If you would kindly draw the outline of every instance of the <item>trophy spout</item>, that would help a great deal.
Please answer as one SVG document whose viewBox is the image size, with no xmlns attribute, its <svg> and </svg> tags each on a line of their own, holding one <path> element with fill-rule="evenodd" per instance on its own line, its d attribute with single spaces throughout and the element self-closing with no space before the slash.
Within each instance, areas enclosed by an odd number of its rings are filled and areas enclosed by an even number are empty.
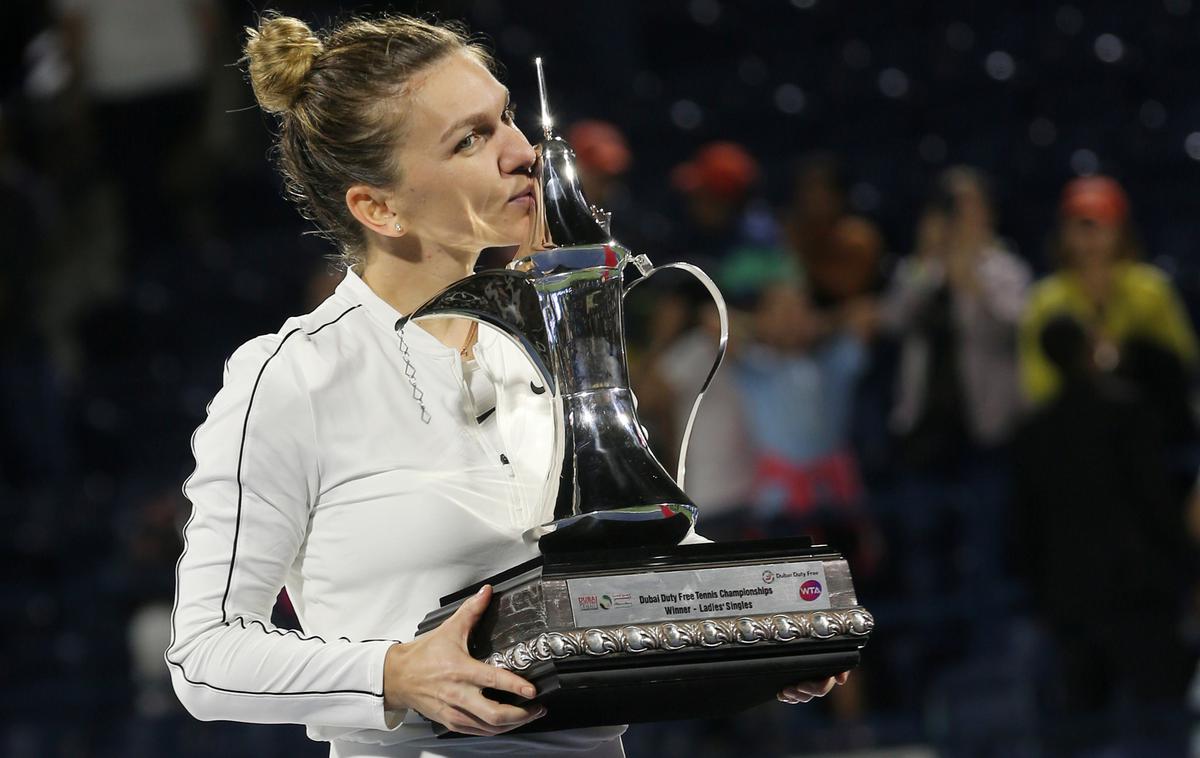
<svg viewBox="0 0 1200 758">
<path fill-rule="evenodd" d="M 537 212 L 529 246 L 530 250 L 543 250 L 552 248 L 603 245 L 611 241 L 609 230 L 610 215 L 591 205 L 584 195 L 575 163 L 574 153 L 564 139 L 553 137 L 535 146 L 534 190 Z"/>
<path fill-rule="evenodd" d="M 610 214 L 591 205 L 584 195 L 573 151 L 567 142 L 555 134 L 549 108 L 541 59 L 535 59 L 541 104 L 541 124 L 544 140 L 535 147 L 535 162 L 533 167 L 536 216 L 532 225 L 528 249 L 534 252 L 559 247 L 596 246 L 611 242 L 610 227 Z"/>
<path fill-rule="evenodd" d="M 396 329 L 401 329 L 410 321 L 440 318 L 466 318 L 482 322 L 497 329 L 522 349 L 552 392 L 558 392 L 558 383 L 552 368 L 554 359 L 537 291 L 529 274 L 508 270 L 491 270 L 477 273 L 452 284 L 399 321 Z"/>
</svg>

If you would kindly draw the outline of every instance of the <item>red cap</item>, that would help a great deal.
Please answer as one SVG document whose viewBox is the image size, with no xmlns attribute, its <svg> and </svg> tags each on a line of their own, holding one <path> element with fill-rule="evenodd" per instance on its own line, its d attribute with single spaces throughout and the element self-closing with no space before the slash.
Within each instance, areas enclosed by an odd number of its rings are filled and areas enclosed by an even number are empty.
<svg viewBox="0 0 1200 758">
<path fill-rule="evenodd" d="M 1107 176 L 1078 177 L 1068 183 L 1063 191 L 1060 207 L 1060 213 L 1063 218 L 1083 218 L 1105 226 L 1119 226 L 1128 219 L 1129 205 L 1126 194 L 1118 182 Z"/>
<path fill-rule="evenodd" d="M 598 120 L 584 120 L 573 125 L 568 132 L 567 139 L 575 153 L 580 166 L 611 176 L 622 174 L 629 166 L 631 159 L 630 151 L 623 135 L 613 124 Z"/>
<path fill-rule="evenodd" d="M 703 190 L 722 198 L 731 200 L 742 197 L 759 176 L 759 164 L 741 145 L 731 142 L 711 142 L 701 147 L 691 160 L 675 167 L 671 176 L 672 184 L 681 191 L 689 194 Z"/>
</svg>

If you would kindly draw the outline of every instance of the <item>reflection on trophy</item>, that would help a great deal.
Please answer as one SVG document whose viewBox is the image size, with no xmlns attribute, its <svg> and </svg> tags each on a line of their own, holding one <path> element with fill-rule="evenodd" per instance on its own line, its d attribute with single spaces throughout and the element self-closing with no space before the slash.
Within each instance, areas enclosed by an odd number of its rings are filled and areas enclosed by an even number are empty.
<svg viewBox="0 0 1200 758">
<path fill-rule="evenodd" d="M 685 262 L 658 267 L 620 245 L 610 233 L 608 215 L 590 205 L 581 191 L 570 146 L 553 132 L 540 58 L 537 62 L 544 140 L 536 147 L 536 219 L 530 252 L 503 270 L 481 272 L 451 285 L 404 320 L 463 316 L 490 325 L 515 342 L 537 369 L 553 397 L 556 465 L 544 490 L 555 518 L 525 535 L 538 541 L 541 556 L 450 595 L 420 625 L 418 634 L 434 629 L 483 583 L 495 585 L 495 600 L 473 633 L 470 649 L 479 658 L 521 674 L 534 683 L 549 714 L 522 728 L 531 731 L 725 714 L 769 700 L 783 687 L 853 668 L 875 623 L 870 613 L 858 604 L 846 559 L 835 551 L 800 537 L 715 544 L 678 544 L 698 520 L 698 510 L 684 492 L 686 448 L 699 403 L 723 356 L 727 331 L 725 304 L 710 277 Z M 623 327 L 623 296 L 637 284 L 664 268 L 682 269 L 698 278 L 715 298 L 722 318 L 722 334 L 715 361 L 686 426 L 677 477 L 669 475 L 651 452 L 636 413 L 628 378 Z M 626 281 L 629 264 L 641 277 Z"/>
</svg>

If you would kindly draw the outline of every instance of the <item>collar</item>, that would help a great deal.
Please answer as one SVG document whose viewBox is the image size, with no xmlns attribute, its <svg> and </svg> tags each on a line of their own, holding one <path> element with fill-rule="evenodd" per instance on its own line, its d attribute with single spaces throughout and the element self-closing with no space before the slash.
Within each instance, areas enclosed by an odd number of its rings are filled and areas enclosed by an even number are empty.
<svg viewBox="0 0 1200 758">
<path fill-rule="evenodd" d="M 377 295 L 360 277 L 352 268 L 346 268 L 345 277 L 335 290 L 355 302 L 361 303 L 374 321 L 386 330 L 394 332 L 398 321 L 404 316 L 392 306 Z"/>
<path fill-rule="evenodd" d="M 398 323 L 404 315 L 376 294 L 353 269 L 348 267 L 341 283 L 336 287 L 336 292 L 354 302 L 362 304 L 373 322 L 382 329 L 391 334 L 396 335 Z M 457 354 L 457 351 L 443 344 L 417 324 L 413 324 L 410 328 L 406 328 L 404 333 L 406 341 L 416 350 L 427 353 L 438 354 Z"/>
</svg>

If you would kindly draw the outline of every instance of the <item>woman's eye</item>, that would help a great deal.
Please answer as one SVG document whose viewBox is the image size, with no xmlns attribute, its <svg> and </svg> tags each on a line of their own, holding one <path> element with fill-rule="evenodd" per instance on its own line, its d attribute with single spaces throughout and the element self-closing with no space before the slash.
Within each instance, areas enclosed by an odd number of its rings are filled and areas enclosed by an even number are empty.
<svg viewBox="0 0 1200 758">
<path fill-rule="evenodd" d="M 477 133 L 472 132 L 459 142 L 455 149 L 456 152 L 468 149 L 474 145 L 479 136 Z"/>
</svg>

